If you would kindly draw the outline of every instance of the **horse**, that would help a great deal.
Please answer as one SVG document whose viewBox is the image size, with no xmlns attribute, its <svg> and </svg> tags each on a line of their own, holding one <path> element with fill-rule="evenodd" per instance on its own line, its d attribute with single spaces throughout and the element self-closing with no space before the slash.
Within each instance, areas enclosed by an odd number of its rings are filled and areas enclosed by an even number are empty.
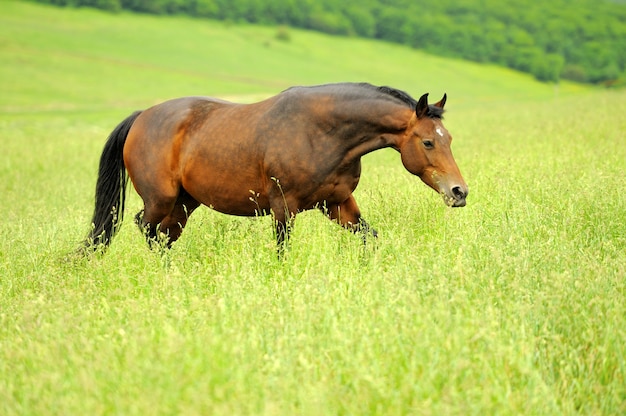
<svg viewBox="0 0 626 416">
<path fill-rule="evenodd" d="M 158 237 L 165 238 L 168 248 L 179 238 L 191 214 L 202 204 L 222 213 L 239 216 L 272 215 L 277 245 L 281 248 L 289 237 L 290 225 L 298 212 L 320 208 L 329 219 L 354 232 L 378 234 L 364 219 L 353 195 L 361 176 L 361 157 L 375 150 L 389 147 L 398 151 L 404 168 L 443 196 L 444 202 L 451 207 L 465 207 L 468 188 L 453 157 L 450 147 L 452 137 L 441 122 L 447 95 L 434 104 L 429 104 L 427 92 L 417 100 L 401 90 L 362 83 L 340 83 L 326 85 L 293 87 L 265 100 L 251 104 L 239 104 L 214 98 L 196 96 L 173 99 L 133 113 L 120 123 L 109 135 L 100 158 L 91 231 L 83 244 L 87 248 L 107 247 L 119 229 L 123 218 L 128 177 L 145 206 L 134 218 L 149 242 Z"/>
</svg>

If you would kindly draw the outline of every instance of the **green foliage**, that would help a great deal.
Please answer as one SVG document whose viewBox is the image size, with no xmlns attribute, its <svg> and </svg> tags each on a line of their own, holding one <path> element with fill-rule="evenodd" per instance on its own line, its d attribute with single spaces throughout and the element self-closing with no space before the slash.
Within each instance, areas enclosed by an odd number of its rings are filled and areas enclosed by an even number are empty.
<svg viewBox="0 0 626 416">
<path fill-rule="evenodd" d="M 285 26 L 280 26 L 277 31 L 275 37 L 278 40 L 282 41 L 287 42 L 291 40 L 291 36 L 287 27 Z"/>
<path fill-rule="evenodd" d="M 560 76 L 564 63 L 564 59 L 561 55 L 553 53 L 548 53 L 541 59 L 537 59 L 533 61 L 533 65 L 530 72 L 534 74 L 537 79 L 541 81 L 551 82 L 555 83 L 559 81 Z"/>
<path fill-rule="evenodd" d="M 127 415 L 214 414 L 262 415 L 379 414 L 463 415 L 467 414 L 592 415 L 625 414 L 626 288 L 626 195 L 619 186 L 625 175 L 626 91 L 599 91 L 562 82 L 559 91 L 510 70 L 433 57 L 409 48 L 377 42 L 337 38 L 291 29 L 291 42 L 274 41 L 276 29 L 175 18 L 161 18 L 3 2 L 0 17 L 0 139 L 3 155 L 0 164 L 0 413 L 4 415 L 73 414 L 123 414 Z M 446 125 L 454 136 L 453 151 L 471 190 L 466 208 L 452 210 L 444 206 L 440 197 L 403 169 L 397 153 L 389 148 L 366 156 L 356 197 L 367 220 L 379 230 L 379 239 L 363 244 L 316 212 L 299 214 L 285 262 L 276 259 L 270 218 L 238 218 L 199 208 L 173 250 L 149 250 L 131 219 L 142 203 L 133 190 L 129 191 L 127 218 L 108 253 L 87 259 L 70 255 L 89 228 L 98 159 L 108 132 L 131 111 L 176 95 L 212 94 L 248 101 L 292 85 L 360 79 L 400 87 L 414 94 L 450 92 Z"/>
<path fill-rule="evenodd" d="M 542 81 L 557 82 L 561 77 L 581 82 L 604 83 L 615 81 L 626 69 L 626 4 L 604 0 L 529 2 L 525 0 L 512 0 L 504 2 L 499 0 L 441 0 L 436 3 L 424 0 L 396 0 L 386 1 L 366 0 L 355 2 L 339 0 L 47 0 L 38 1 L 59 5 L 95 7 L 113 11 L 121 9 L 154 14 L 183 14 L 232 21 L 288 25 L 316 30 L 336 35 L 355 35 L 376 38 L 406 44 L 445 56 L 453 56 L 480 62 L 492 62 L 530 73 Z"/>
</svg>

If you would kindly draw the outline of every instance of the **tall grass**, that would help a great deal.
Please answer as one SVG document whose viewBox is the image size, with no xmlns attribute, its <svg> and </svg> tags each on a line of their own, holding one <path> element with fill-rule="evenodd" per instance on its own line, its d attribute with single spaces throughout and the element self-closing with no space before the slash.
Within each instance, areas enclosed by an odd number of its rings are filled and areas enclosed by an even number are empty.
<svg viewBox="0 0 626 416">
<path fill-rule="evenodd" d="M 0 179 L 0 414 L 538 414 L 617 414 L 626 413 L 626 310 L 624 277 L 626 273 L 626 199 L 622 184 L 626 169 L 626 93 L 591 91 L 556 96 L 531 81 L 510 88 L 530 91 L 526 99 L 478 95 L 483 86 L 449 76 L 450 84 L 471 93 L 449 101 L 445 123 L 454 136 L 453 151 L 470 189 L 467 208 L 447 209 L 439 197 L 401 167 L 398 153 L 387 149 L 365 156 L 361 183 L 355 194 L 365 217 L 379 232 L 379 238 L 365 245 L 315 211 L 299 214 L 285 261 L 276 259 L 270 218 L 236 218 L 199 208 L 172 250 L 149 250 L 133 223 L 127 219 L 107 254 L 84 259 L 68 256 L 88 231 L 98 157 L 107 134 L 136 102 L 191 87 L 173 73 L 163 78 L 172 82 L 162 89 L 153 84 L 141 93 L 135 77 L 117 68 L 118 86 L 109 90 L 79 75 L 67 92 L 38 97 L 46 89 L 19 87 L 2 97 Z M 185 24 L 193 33 L 203 22 L 99 14 L 88 10 L 56 12 L 39 6 L 4 3 L 14 14 L 51 13 L 74 28 L 83 18 L 88 28 L 134 21 L 167 32 Z M 304 42 L 318 42 L 315 62 L 324 62 L 325 49 L 348 40 L 320 44 L 322 38 L 298 32 Z M 369 79 L 364 66 L 347 64 L 335 77 Z M 129 90 L 134 92 L 111 112 L 98 103 Z M 0 67 L 25 86 L 31 73 Z M 142 201 L 130 191 L 126 214 L 140 210 Z M 97 98 L 88 109 L 79 91 L 93 87 Z M 271 30 L 235 27 L 214 36 L 231 36 L 239 31 Z M 267 91 L 260 88 L 233 88 L 232 94 Z M 480 79 L 498 78 L 498 70 L 486 69 Z M 387 56 L 413 54 L 392 46 Z M 408 82 L 397 61 L 398 78 Z M 46 69 L 30 68 L 44 78 Z M 294 83 L 308 83 L 305 74 Z"/>
</svg>

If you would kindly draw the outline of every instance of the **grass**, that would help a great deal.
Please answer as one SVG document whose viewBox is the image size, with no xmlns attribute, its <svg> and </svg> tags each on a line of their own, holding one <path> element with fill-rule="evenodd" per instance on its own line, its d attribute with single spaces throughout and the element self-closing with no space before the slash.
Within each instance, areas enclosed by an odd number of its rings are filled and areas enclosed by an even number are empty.
<svg viewBox="0 0 626 416">
<path fill-rule="evenodd" d="M 401 47 L 350 39 L 338 39 L 294 30 L 290 44 L 273 41 L 274 29 L 129 15 L 109 15 L 89 10 L 55 9 L 23 3 L 2 2 L 0 17 L 0 138 L 4 155 L 0 160 L 0 414 L 538 414 L 621 414 L 626 412 L 626 288 L 626 197 L 621 189 L 626 169 L 626 93 L 562 85 L 559 92 L 510 71 L 435 58 Z M 276 260 L 270 218 L 236 218 L 201 209 L 194 213 L 180 241 L 169 251 L 150 251 L 130 219 L 142 202 L 130 191 L 126 221 L 107 254 L 87 259 L 67 257 L 89 228 L 97 161 L 107 133 L 132 110 L 170 96 L 197 94 L 251 97 L 275 93 L 289 85 L 356 79 L 401 87 L 418 96 L 424 88 L 451 95 L 445 123 L 454 136 L 453 151 L 471 190 L 467 207 L 453 210 L 402 168 L 398 154 L 388 149 L 364 157 L 363 177 L 355 195 L 367 220 L 378 229 L 380 237 L 366 246 L 313 211 L 299 215 L 286 261 Z M 159 46 L 143 47 L 148 34 L 159 37 Z M 263 65 L 238 65 L 241 55 Z M 212 35 L 198 44 L 192 40 L 203 31 Z M 388 59 L 371 59 L 371 51 Z M 215 69 L 213 55 L 224 65 Z"/>
</svg>

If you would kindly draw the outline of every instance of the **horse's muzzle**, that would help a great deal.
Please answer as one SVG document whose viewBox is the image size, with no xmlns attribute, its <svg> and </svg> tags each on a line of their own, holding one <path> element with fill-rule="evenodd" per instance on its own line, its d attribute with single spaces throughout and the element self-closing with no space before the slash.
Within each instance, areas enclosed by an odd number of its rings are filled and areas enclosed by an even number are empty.
<svg viewBox="0 0 626 416">
<path fill-rule="evenodd" d="M 451 188 L 449 192 L 443 192 L 443 197 L 446 204 L 451 207 L 464 207 L 466 204 L 466 198 L 469 192 L 467 186 L 456 185 Z"/>
</svg>

